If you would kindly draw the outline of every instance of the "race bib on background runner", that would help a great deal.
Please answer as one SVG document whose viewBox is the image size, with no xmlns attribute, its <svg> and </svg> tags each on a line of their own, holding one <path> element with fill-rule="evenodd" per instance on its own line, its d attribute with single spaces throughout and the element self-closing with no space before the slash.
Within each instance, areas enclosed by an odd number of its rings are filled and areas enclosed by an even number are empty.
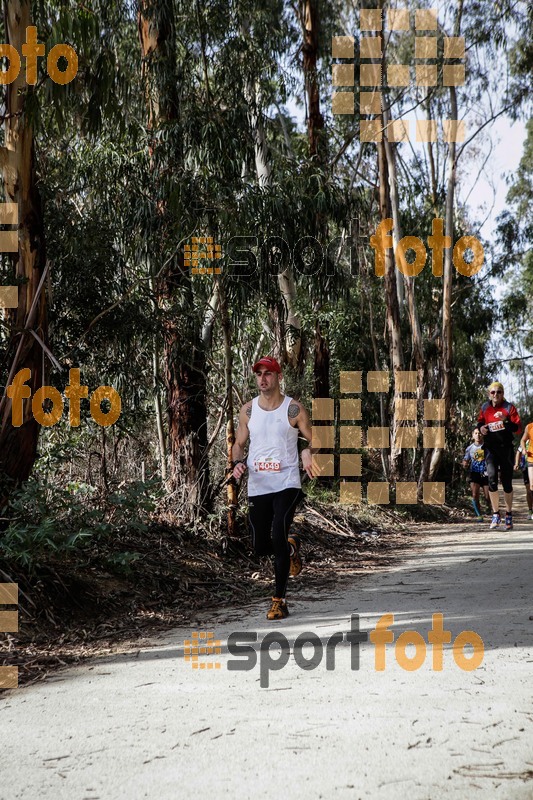
<svg viewBox="0 0 533 800">
<path fill-rule="evenodd" d="M 501 430 L 503 430 L 505 426 L 503 422 L 502 421 L 499 421 L 495 422 L 489 422 L 488 425 L 489 431 L 493 432 Z"/>
</svg>

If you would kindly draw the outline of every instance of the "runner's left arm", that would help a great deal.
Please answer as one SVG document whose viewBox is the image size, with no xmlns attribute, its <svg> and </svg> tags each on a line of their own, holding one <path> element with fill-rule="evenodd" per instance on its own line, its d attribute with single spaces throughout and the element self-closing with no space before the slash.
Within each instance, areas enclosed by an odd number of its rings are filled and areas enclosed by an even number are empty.
<svg viewBox="0 0 533 800">
<path fill-rule="evenodd" d="M 526 429 L 525 429 L 521 439 L 517 453 L 517 459 L 518 457 L 518 453 L 522 452 L 526 454 L 526 443 L 529 437 L 528 436 L 528 430 L 526 425 Z"/>
<path fill-rule="evenodd" d="M 318 473 L 313 470 L 313 465 L 312 456 L 315 451 L 311 446 L 312 434 L 312 427 L 308 412 L 301 403 L 298 403 L 299 410 L 298 414 L 295 418 L 295 422 L 302 436 L 306 439 L 310 446 L 301 451 L 302 466 L 310 478 L 318 477 Z"/>
<path fill-rule="evenodd" d="M 506 419 L 506 424 L 514 434 L 519 435 L 522 431 L 522 427 L 520 417 L 516 408 L 513 404 L 510 404 L 509 414 L 508 421 Z"/>
</svg>

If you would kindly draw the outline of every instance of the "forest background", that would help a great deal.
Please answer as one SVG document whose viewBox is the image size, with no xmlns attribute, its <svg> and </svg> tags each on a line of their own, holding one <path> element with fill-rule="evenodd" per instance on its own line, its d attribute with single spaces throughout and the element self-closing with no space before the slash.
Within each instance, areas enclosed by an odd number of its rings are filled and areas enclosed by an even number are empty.
<svg viewBox="0 0 533 800">
<path fill-rule="evenodd" d="M 5 202 L 19 203 L 19 254 L 2 254 L 2 285 L 18 285 L 19 308 L 4 310 L 0 324 L 2 415 L 0 438 L 1 510 L 0 567 L 9 579 L 35 576 L 52 559 L 56 576 L 73 552 L 83 565 L 105 554 L 106 568 L 127 574 L 143 556 L 125 543 L 135 533 L 157 542 L 162 529 L 224 540 L 246 536 L 241 495 L 228 477 L 228 449 L 238 408 L 255 390 L 250 368 L 260 354 L 274 354 L 283 365 L 285 391 L 311 407 L 312 398 L 340 398 L 340 372 L 416 370 L 418 421 L 421 430 L 424 398 L 445 398 L 446 448 L 395 449 L 397 389 L 377 395 L 361 391 L 365 426 L 391 426 L 391 451 L 361 447 L 364 480 L 391 480 L 404 479 L 418 482 L 445 480 L 447 503 L 465 491 L 459 464 L 488 381 L 510 371 L 518 393 L 512 398 L 525 420 L 533 415 L 530 350 L 533 338 L 527 312 L 533 284 L 531 193 L 533 127 L 529 121 L 523 155 L 509 185 L 498 181 L 495 192 L 508 196 L 505 209 L 485 237 L 469 197 L 492 154 L 491 132 L 496 120 L 527 120 L 533 56 L 531 6 L 519 0 L 443 0 L 439 3 L 408 3 L 409 10 L 438 6 L 439 65 L 444 35 L 466 38 L 465 86 L 383 88 L 382 128 L 391 119 L 465 119 L 467 136 L 459 143 L 360 142 L 357 71 L 354 115 L 332 114 L 332 36 L 353 35 L 358 62 L 360 3 L 337 0 L 232 0 L 76 2 L 5 0 L 1 40 L 21 50 L 27 25 L 34 24 L 47 50 L 64 41 L 75 48 L 80 63 L 76 79 L 64 87 L 49 80 L 41 58 L 37 85 L 27 86 L 23 71 L 14 83 L 2 86 L 3 143 L 0 149 Z M 80 427 L 69 427 L 67 413 L 50 429 L 36 424 L 27 401 L 23 426 L 13 427 L 5 390 L 16 371 L 30 367 L 32 390 L 50 384 L 63 393 L 70 368 L 79 368 L 90 393 L 101 384 L 114 387 L 123 399 L 120 420 L 110 428 L 95 425 L 84 402 Z M 433 218 L 441 218 L 454 243 L 465 234 L 482 239 L 486 264 L 472 279 L 458 274 L 446 250 L 443 278 L 433 276 L 429 262 L 415 279 L 398 271 L 393 250 L 387 251 L 385 278 L 376 277 L 369 238 L 385 218 L 394 218 L 394 242 L 404 235 L 419 236 L 426 245 Z M 396 32 L 384 29 L 382 65 L 414 63 L 416 31 Z M 184 256 L 194 237 L 212 237 L 223 258 L 204 262 L 219 274 L 193 274 Z M 338 496 L 338 479 L 321 479 L 308 492 L 332 512 Z M 315 248 L 296 244 L 306 236 L 322 243 L 322 263 Z M 237 253 L 234 237 L 250 237 L 248 254 Z M 366 0 L 363 7 L 388 9 L 392 4 Z M 502 338 L 513 356 L 502 364 Z"/>
</svg>

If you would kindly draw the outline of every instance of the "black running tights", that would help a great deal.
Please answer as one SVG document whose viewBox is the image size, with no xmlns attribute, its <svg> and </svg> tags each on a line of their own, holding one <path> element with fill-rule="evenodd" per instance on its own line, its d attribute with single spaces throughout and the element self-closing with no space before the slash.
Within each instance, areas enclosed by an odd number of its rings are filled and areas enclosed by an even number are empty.
<svg viewBox="0 0 533 800">
<path fill-rule="evenodd" d="M 296 508 L 299 502 L 304 496 L 301 489 L 290 488 L 281 491 L 262 495 L 256 495 L 249 498 L 249 522 L 254 550 L 257 555 L 274 555 L 275 580 L 275 596 L 281 598 L 285 597 L 290 567 L 290 550 L 287 539 Z"/>
</svg>

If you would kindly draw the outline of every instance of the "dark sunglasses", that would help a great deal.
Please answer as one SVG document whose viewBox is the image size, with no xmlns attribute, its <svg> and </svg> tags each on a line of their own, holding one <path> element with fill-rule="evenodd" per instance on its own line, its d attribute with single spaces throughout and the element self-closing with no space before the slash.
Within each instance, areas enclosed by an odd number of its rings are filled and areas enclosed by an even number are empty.
<svg viewBox="0 0 533 800">
<path fill-rule="evenodd" d="M 491 390 L 490 393 L 492 395 L 499 394 L 503 394 L 503 391 L 501 390 Z"/>
</svg>

